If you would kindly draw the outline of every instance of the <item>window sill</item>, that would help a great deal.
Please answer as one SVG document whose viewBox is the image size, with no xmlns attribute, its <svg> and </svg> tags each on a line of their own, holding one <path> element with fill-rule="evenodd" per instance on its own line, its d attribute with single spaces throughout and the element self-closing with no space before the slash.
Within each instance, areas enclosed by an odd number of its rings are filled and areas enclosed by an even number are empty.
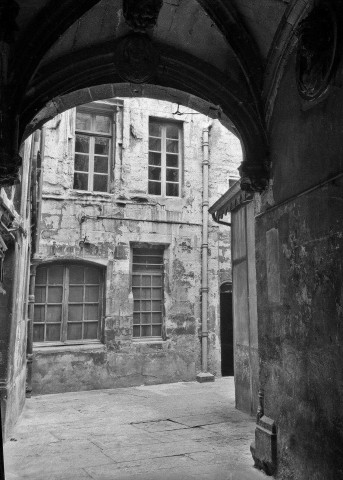
<svg viewBox="0 0 343 480">
<path fill-rule="evenodd" d="M 166 340 L 161 339 L 163 338 L 156 337 L 152 337 L 154 338 L 134 338 L 132 339 L 133 343 L 142 344 L 161 344 L 166 342 Z"/>
<path fill-rule="evenodd" d="M 94 342 L 88 343 L 79 343 L 81 344 L 75 343 L 68 344 L 56 343 L 35 343 L 33 346 L 33 353 L 42 353 L 47 354 L 62 353 L 71 352 L 94 351 L 94 350 L 101 351 L 105 351 L 106 349 L 105 345 L 100 342 Z"/>
</svg>

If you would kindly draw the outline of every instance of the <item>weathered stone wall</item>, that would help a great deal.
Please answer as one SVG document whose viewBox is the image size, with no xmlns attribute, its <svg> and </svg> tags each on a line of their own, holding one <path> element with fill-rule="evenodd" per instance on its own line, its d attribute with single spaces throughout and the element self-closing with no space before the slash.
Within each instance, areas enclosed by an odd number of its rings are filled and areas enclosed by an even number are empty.
<svg viewBox="0 0 343 480">
<path fill-rule="evenodd" d="M 46 125 L 42 219 L 40 233 L 40 246 L 36 261 L 67 260 L 84 259 L 104 266 L 106 270 L 106 300 L 103 344 L 83 346 L 35 347 L 34 364 L 34 393 L 44 393 L 187 380 L 193 380 L 200 369 L 201 287 L 202 199 L 202 131 L 209 119 L 185 107 L 180 107 L 180 111 L 189 113 L 181 117 L 172 116 L 177 106 L 167 102 L 135 98 L 124 100 L 123 117 L 118 117 L 113 190 L 107 194 L 72 191 L 73 173 L 74 109 L 58 116 Z M 130 247 L 135 243 L 165 244 L 165 287 L 164 298 L 166 339 L 156 343 L 136 341 L 132 339 L 133 298 L 130 289 Z M 148 161 L 148 116 L 183 120 L 183 172 L 182 195 L 179 199 L 147 196 Z M 227 227 L 218 226 L 210 220 L 209 239 L 209 371 L 220 376 L 219 284 L 231 279 L 229 231 Z M 217 121 L 213 121 L 210 130 L 210 205 L 228 188 L 229 178 L 238 176 L 237 168 L 241 161 L 240 141 Z M 81 243 L 86 238 L 87 245 Z"/>
<path fill-rule="evenodd" d="M 295 59 L 292 55 L 280 86 L 271 126 L 271 150 L 273 169 L 273 187 L 263 200 L 271 206 L 274 202 L 283 204 L 259 216 L 256 223 L 256 255 L 258 278 L 259 343 L 261 366 L 261 382 L 265 390 L 265 414 L 276 421 L 278 438 L 278 455 L 279 461 L 277 478 L 328 480 L 343 478 L 343 410 L 343 347 L 342 312 L 343 298 L 342 269 L 343 247 L 342 178 L 330 182 L 319 188 L 319 184 L 342 172 L 343 118 L 342 112 L 343 94 L 341 89 L 333 88 L 328 96 L 310 107 L 301 101 L 295 83 Z M 302 194 L 306 189 L 317 186 L 312 191 Z"/>
<path fill-rule="evenodd" d="M 26 381 L 26 348 L 27 298 L 30 231 L 30 209 L 28 201 L 28 183 L 29 161 L 31 141 L 28 140 L 22 150 L 23 162 L 22 173 L 23 183 L 10 188 L 0 190 L 0 208 L 1 214 L 8 215 L 14 220 L 12 234 L 6 234 L 5 229 L 1 232 L 8 249 L 5 256 L 3 288 L 0 292 L 0 330 L 1 334 L 0 351 L 0 387 L 2 418 L 5 439 L 8 437 L 21 412 L 25 401 Z"/>
</svg>

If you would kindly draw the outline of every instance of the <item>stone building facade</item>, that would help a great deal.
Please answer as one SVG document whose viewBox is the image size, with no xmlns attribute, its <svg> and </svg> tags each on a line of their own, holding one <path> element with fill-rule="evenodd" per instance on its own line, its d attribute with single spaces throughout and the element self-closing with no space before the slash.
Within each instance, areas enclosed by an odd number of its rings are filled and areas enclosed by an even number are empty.
<svg viewBox="0 0 343 480">
<path fill-rule="evenodd" d="M 237 168 L 241 161 L 240 141 L 219 122 L 195 111 L 169 102 L 140 98 L 115 98 L 84 105 L 64 112 L 47 123 L 43 131 L 44 140 L 38 248 L 32 260 L 36 267 L 35 290 L 33 381 L 33 393 L 49 393 L 188 380 L 194 380 L 202 368 L 201 335 L 201 317 L 203 268 L 207 268 L 208 290 L 208 371 L 216 376 L 221 374 L 220 316 L 219 299 L 220 285 L 231 280 L 230 251 L 230 229 L 213 222 L 207 214 L 208 205 L 221 196 L 238 177 Z M 205 247 L 208 252 L 207 266 L 202 265 L 202 251 Z M 206 131 L 209 135 L 209 159 L 206 158 Z M 209 163 L 208 186 L 203 168 Z M 203 208 L 208 226 L 204 231 Z M 203 196 L 204 188 L 208 193 L 208 203 Z"/>
</svg>

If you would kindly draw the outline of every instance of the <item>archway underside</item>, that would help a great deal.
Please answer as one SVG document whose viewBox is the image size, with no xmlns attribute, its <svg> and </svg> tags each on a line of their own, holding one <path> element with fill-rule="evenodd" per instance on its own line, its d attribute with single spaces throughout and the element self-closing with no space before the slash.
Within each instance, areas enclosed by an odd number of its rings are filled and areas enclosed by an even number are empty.
<svg viewBox="0 0 343 480">
<path fill-rule="evenodd" d="M 79 99 L 84 95 L 87 102 L 92 96 L 87 93 L 89 88 L 103 89 L 106 93 L 103 97 L 117 95 L 126 96 L 130 94 L 136 96 L 155 95 L 152 90 L 158 91 L 159 98 L 167 99 L 178 90 L 179 104 L 186 104 L 190 101 L 197 108 L 196 97 L 204 102 L 206 114 L 213 117 L 221 117 L 222 121 L 232 128 L 232 123 L 241 140 L 244 154 L 241 172 L 243 189 L 260 192 L 266 188 L 269 174 L 268 148 L 261 97 L 263 62 L 254 39 L 246 28 L 235 5 L 219 0 L 213 1 L 199 0 L 176 6 L 174 14 L 180 6 L 178 18 L 173 26 L 180 35 L 168 37 L 163 32 L 172 20 L 170 7 L 161 1 L 134 2 L 127 0 L 115 2 L 111 6 L 112 12 L 118 20 L 112 35 L 113 40 L 102 43 L 89 31 L 90 39 L 63 52 L 63 38 L 70 42 L 70 30 L 77 36 L 75 26 L 77 21 L 87 23 L 91 9 L 97 15 L 104 15 L 100 0 L 87 0 L 81 4 L 72 0 L 61 0 L 57 9 L 54 1 L 40 1 L 42 8 L 34 15 L 22 13 L 22 0 L 8 0 L 9 7 L 0 12 L 0 19 L 7 29 L 3 35 L 6 44 L 11 45 L 4 58 L 8 65 L 7 96 L 0 97 L 5 127 L 0 154 L 0 185 L 11 184 L 16 179 L 20 164 L 18 148 L 23 138 L 42 122 L 44 116 L 60 110 L 66 104 L 69 109 L 75 101 L 74 92 Z M 147 81 L 136 81 L 121 94 L 124 75 L 115 59 L 125 38 L 131 39 L 138 33 L 146 38 L 148 44 L 158 51 L 159 64 Z M 200 37 L 192 36 L 192 31 L 204 29 L 205 45 L 197 46 Z M 15 40 L 13 34 L 17 20 L 24 23 Z M 211 51 L 211 37 L 220 48 Z M 181 16 L 182 8 L 188 8 L 189 17 Z M 137 20 L 143 20 L 144 25 L 137 30 Z M 198 19 L 199 24 L 190 21 L 193 17 Z M 136 50 L 133 54 L 135 61 L 139 56 Z M 62 45 L 61 53 L 55 45 Z M 163 88 L 165 92 L 161 98 Z"/>
</svg>

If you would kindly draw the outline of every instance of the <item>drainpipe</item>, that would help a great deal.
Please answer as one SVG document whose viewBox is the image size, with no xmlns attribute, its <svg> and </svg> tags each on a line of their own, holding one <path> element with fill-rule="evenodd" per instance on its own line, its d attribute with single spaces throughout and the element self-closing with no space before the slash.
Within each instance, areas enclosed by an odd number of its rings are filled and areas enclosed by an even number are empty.
<svg viewBox="0 0 343 480">
<path fill-rule="evenodd" d="M 214 381 L 214 375 L 208 372 L 208 225 L 209 193 L 209 127 L 203 128 L 203 140 L 202 144 L 203 150 L 202 173 L 203 191 L 202 214 L 202 244 L 201 248 L 202 254 L 202 278 L 201 283 L 202 304 L 201 317 L 202 321 L 201 336 L 201 363 L 202 370 L 196 377 L 197 381 L 201 383 L 205 382 Z"/>
<path fill-rule="evenodd" d="M 36 131 L 33 135 L 30 159 L 31 161 L 31 220 L 31 254 L 30 277 L 29 287 L 28 310 L 27 341 L 27 355 L 26 353 L 27 365 L 26 392 L 26 397 L 30 399 L 32 392 L 32 373 L 33 351 L 33 327 L 34 311 L 35 297 L 34 295 L 35 289 L 36 265 L 32 265 L 32 256 L 36 253 L 37 247 L 38 218 L 37 211 L 37 191 L 38 187 L 37 182 L 37 160 L 40 155 L 39 151 L 41 142 L 41 131 Z"/>
</svg>

